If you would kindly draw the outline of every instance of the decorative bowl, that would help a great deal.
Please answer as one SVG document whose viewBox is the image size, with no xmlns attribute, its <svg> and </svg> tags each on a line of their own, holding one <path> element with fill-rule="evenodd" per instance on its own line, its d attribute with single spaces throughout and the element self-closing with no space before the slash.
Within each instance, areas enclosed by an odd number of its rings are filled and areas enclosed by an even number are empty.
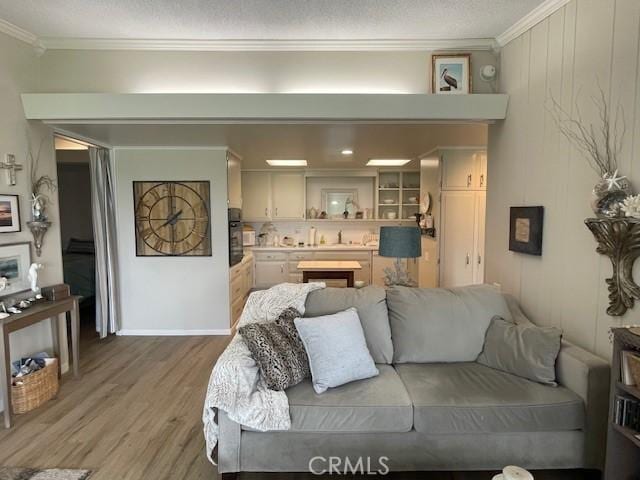
<svg viewBox="0 0 640 480">
<path fill-rule="evenodd" d="M 397 215 L 397 213 L 392 211 L 386 213 L 386 218 L 389 219 L 396 219 Z"/>
</svg>

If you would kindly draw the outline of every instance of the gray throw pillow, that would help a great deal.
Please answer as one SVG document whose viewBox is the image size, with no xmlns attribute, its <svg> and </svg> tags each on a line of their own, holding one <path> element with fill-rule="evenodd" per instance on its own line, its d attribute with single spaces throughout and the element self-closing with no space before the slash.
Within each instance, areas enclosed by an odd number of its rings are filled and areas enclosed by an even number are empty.
<svg viewBox="0 0 640 480">
<path fill-rule="evenodd" d="M 361 322 L 368 348 L 372 357 L 376 363 L 383 363 L 390 364 L 393 360 L 393 347 L 386 300 L 386 290 L 381 287 L 371 285 L 360 289 L 350 288 L 326 288 L 313 291 L 308 294 L 305 306 L 305 317 L 315 317 L 337 313 L 351 307 L 355 307 Z"/>
<path fill-rule="evenodd" d="M 539 327 L 531 323 L 523 324 L 515 324 L 496 316 L 492 320 L 486 334 L 484 349 L 477 359 L 478 363 L 544 384 L 556 386 L 555 364 L 561 345 L 562 331 L 555 327 Z"/>
<path fill-rule="evenodd" d="M 256 323 L 246 325 L 239 328 L 238 332 L 244 339 L 251 353 L 259 368 L 268 388 L 274 390 L 283 390 L 299 383 L 310 376 L 309 366 L 304 346 L 298 334 L 293 320 L 301 315 L 295 308 L 288 308 L 282 312 L 274 322 Z"/>
<path fill-rule="evenodd" d="M 367 348 L 366 341 L 356 308 L 350 308 L 345 311 L 330 315 L 311 318 L 296 318 L 294 322 L 307 352 L 314 390 L 319 394 L 324 392 L 329 388 L 339 386 L 353 381 L 377 376 L 379 372 Z"/>
</svg>

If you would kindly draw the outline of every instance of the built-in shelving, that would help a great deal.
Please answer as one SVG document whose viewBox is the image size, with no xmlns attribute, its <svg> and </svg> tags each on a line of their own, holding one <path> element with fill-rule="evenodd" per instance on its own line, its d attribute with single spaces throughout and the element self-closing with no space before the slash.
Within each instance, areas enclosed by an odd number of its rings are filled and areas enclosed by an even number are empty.
<svg viewBox="0 0 640 480">
<path fill-rule="evenodd" d="M 387 217 L 391 214 L 395 216 L 395 219 L 404 220 L 415 220 L 415 214 L 419 213 L 420 191 L 420 172 L 412 170 L 380 170 L 378 174 L 377 203 L 377 217 L 381 219 L 394 220 Z M 392 200 L 394 203 L 385 203 L 385 200 Z"/>
</svg>

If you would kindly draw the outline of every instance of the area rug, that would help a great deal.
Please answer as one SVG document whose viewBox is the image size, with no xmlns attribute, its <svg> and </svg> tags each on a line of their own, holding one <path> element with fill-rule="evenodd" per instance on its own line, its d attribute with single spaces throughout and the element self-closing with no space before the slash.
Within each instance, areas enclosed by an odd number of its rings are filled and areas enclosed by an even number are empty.
<svg viewBox="0 0 640 480">
<path fill-rule="evenodd" d="M 56 469 L 58 468 L 48 469 L 20 468 L 9 467 L 0 467 L 0 480 L 87 480 L 91 474 L 91 470 L 71 469 Z"/>
</svg>

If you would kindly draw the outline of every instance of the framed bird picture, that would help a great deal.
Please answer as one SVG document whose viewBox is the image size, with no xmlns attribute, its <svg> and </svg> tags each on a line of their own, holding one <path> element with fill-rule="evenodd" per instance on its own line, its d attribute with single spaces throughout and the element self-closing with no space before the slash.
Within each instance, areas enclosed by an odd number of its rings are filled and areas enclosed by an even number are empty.
<svg viewBox="0 0 640 480">
<path fill-rule="evenodd" d="M 471 73 L 470 54 L 444 54 L 442 55 L 432 55 L 432 92 L 438 94 L 469 94 L 472 92 L 471 85 Z"/>
<path fill-rule="evenodd" d="M 133 181 L 135 217 L 136 256 L 211 256 L 210 187 L 209 181 Z"/>
</svg>

